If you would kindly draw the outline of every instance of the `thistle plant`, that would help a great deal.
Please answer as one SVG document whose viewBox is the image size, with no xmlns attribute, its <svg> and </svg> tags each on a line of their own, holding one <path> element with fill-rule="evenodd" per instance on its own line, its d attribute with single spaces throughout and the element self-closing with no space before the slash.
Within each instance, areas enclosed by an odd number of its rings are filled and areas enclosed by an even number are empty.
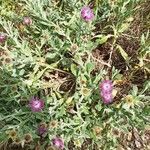
<svg viewBox="0 0 150 150">
<path fill-rule="evenodd" d="M 148 29 L 149 21 L 149 9 L 146 2 L 137 0 L 117 0 L 113 1 L 107 0 L 82 1 L 76 0 L 67 0 L 61 1 L 57 0 L 9 0 L 0 2 L 0 11 L 1 15 L 0 22 L 0 121 L 0 147 L 7 149 L 11 147 L 16 146 L 20 149 L 61 149 L 65 150 L 78 149 L 98 150 L 121 149 L 149 149 L 149 141 L 146 139 L 150 124 L 149 119 L 149 71 L 148 67 L 149 49 L 149 33 Z M 146 17 L 142 16 L 144 13 Z"/>
</svg>

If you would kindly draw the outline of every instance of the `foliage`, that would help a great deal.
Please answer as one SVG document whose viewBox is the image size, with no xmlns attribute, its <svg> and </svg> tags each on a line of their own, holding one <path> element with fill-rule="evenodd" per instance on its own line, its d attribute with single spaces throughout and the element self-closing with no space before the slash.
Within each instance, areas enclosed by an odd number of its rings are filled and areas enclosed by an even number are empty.
<svg viewBox="0 0 150 150">
<path fill-rule="evenodd" d="M 145 3 L 138 0 L 97 0 L 93 1 L 83 0 L 84 1 L 76 0 L 24 0 L 6 1 L 2 0 L 0 7 L 0 32 L 7 35 L 6 41 L 0 44 L 0 142 L 5 142 L 11 138 L 13 143 L 9 145 L 19 144 L 23 147 L 29 146 L 31 150 L 39 146 L 43 149 L 53 145 L 52 139 L 58 136 L 64 139 L 65 149 L 69 149 L 69 143 L 73 144 L 72 148 L 79 149 L 113 149 L 126 148 L 137 149 L 148 148 L 148 144 L 142 142 L 145 131 L 149 130 L 150 121 L 149 123 L 149 91 L 150 87 L 149 76 L 149 65 L 150 47 L 149 32 L 146 27 L 138 36 L 134 35 L 132 30 L 136 21 L 136 15 Z M 100 91 L 99 84 L 104 80 L 113 80 L 113 103 L 108 105 L 104 104 L 100 95 Z M 29 102 L 34 96 L 38 97 L 44 101 L 44 109 L 40 112 L 32 112 L 29 106 Z M 94 19 L 87 23 L 81 16 L 80 12 L 83 6 L 89 5 L 94 10 Z M 38 127 L 40 123 L 46 123 L 45 137 L 38 135 Z M 32 19 L 32 23 L 27 25 L 23 23 L 24 16 Z M 134 145 L 128 138 L 130 133 L 134 139 Z M 26 134 L 31 135 L 31 140 L 26 140 Z M 138 48 L 131 46 L 138 42 Z M 133 135 L 138 133 L 139 139 Z M 87 145 L 86 142 L 90 139 L 91 140 Z M 17 133 L 12 135 L 12 131 Z M 146 14 L 148 18 L 150 14 Z M 141 143 L 138 146 L 137 142 Z M 17 144 L 16 140 L 19 139 Z"/>
</svg>

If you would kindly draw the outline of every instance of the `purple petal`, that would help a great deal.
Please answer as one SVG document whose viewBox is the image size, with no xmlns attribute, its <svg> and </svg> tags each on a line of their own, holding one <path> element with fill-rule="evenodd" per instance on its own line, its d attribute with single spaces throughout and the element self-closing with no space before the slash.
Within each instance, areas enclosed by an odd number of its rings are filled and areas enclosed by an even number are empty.
<svg viewBox="0 0 150 150">
<path fill-rule="evenodd" d="M 29 17 L 24 17 L 23 22 L 24 25 L 31 25 L 32 23 L 32 19 Z"/>
<path fill-rule="evenodd" d="M 106 93 L 108 92 L 104 93 L 106 92 L 101 92 L 101 94 L 102 100 L 104 104 L 109 104 L 113 102 L 113 98 L 112 93 Z"/>
<path fill-rule="evenodd" d="M 40 99 L 36 98 L 38 97 L 34 97 L 30 100 L 29 105 L 29 106 L 33 112 L 38 112 L 42 111 L 42 110 L 44 107 L 44 101 Z"/>
<path fill-rule="evenodd" d="M 58 148 L 60 149 L 64 149 L 64 142 L 61 138 L 57 137 L 55 138 L 53 138 L 52 141 L 53 145 Z"/>
<path fill-rule="evenodd" d="M 113 89 L 113 84 L 111 80 L 104 80 L 100 85 L 100 90 L 104 92 L 108 92 L 111 93 Z"/>
<path fill-rule="evenodd" d="M 85 21 L 89 21 L 93 20 L 94 16 L 93 10 L 89 7 L 88 6 L 84 6 L 81 10 L 81 16 Z"/>
</svg>

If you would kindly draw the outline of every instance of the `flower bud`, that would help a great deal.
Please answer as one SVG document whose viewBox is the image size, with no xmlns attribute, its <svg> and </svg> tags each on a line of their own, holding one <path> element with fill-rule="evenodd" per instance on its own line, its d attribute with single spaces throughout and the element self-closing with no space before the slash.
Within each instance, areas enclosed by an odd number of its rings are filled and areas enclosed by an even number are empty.
<svg viewBox="0 0 150 150">
<path fill-rule="evenodd" d="M 24 17 L 23 20 L 23 24 L 28 26 L 32 24 L 32 19 L 29 17 Z"/>
</svg>

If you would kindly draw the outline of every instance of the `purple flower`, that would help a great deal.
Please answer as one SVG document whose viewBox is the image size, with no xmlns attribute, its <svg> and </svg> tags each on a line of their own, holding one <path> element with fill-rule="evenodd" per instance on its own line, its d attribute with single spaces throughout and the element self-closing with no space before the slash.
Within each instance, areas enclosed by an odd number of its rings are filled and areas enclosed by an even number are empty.
<svg viewBox="0 0 150 150">
<path fill-rule="evenodd" d="M 111 80 L 104 80 L 100 85 L 100 89 L 103 93 L 103 91 L 106 93 L 111 93 L 113 89 L 113 84 Z"/>
<path fill-rule="evenodd" d="M 42 111 L 42 110 L 44 107 L 44 101 L 36 97 L 34 97 L 30 100 L 29 105 L 29 106 L 33 112 L 38 112 Z"/>
<path fill-rule="evenodd" d="M 113 88 L 113 84 L 111 80 L 104 80 L 103 82 L 102 80 L 102 84 L 101 82 L 99 86 L 100 90 L 100 94 L 102 98 L 103 103 L 105 104 L 109 104 L 113 102 L 113 98 L 112 94 Z"/>
<path fill-rule="evenodd" d="M 0 43 L 1 43 L 5 42 L 6 38 L 7 38 L 5 34 L 1 33 L 0 34 Z"/>
<path fill-rule="evenodd" d="M 81 16 L 84 20 L 88 22 L 89 21 L 93 20 L 94 16 L 94 13 L 92 9 L 88 6 L 84 6 L 81 10 Z"/>
<path fill-rule="evenodd" d="M 47 135 L 48 127 L 47 129 L 47 124 L 45 123 L 40 123 L 39 127 L 38 125 L 38 131 L 37 129 L 38 135 L 39 135 L 43 137 L 45 137 Z"/>
<path fill-rule="evenodd" d="M 101 92 L 101 94 L 102 100 L 104 104 L 109 104 L 113 102 L 113 98 L 112 93 L 106 93 L 108 92 L 104 93 L 106 92 Z"/>
<path fill-rule="evenodd" d="M 32 19 L 29 17 L 24 17 L 23 20 L 23 24 L 26 25 L 31 25 L 32 23 Z"/>
<path fill-rule="evenodd" d="M 52 141 L 53 145 L 57 148 L 62 149 L 64 149 L 64 141 L 59 137 L 55 137 L 57 138 L 53 138 Z"/>
</svg>

